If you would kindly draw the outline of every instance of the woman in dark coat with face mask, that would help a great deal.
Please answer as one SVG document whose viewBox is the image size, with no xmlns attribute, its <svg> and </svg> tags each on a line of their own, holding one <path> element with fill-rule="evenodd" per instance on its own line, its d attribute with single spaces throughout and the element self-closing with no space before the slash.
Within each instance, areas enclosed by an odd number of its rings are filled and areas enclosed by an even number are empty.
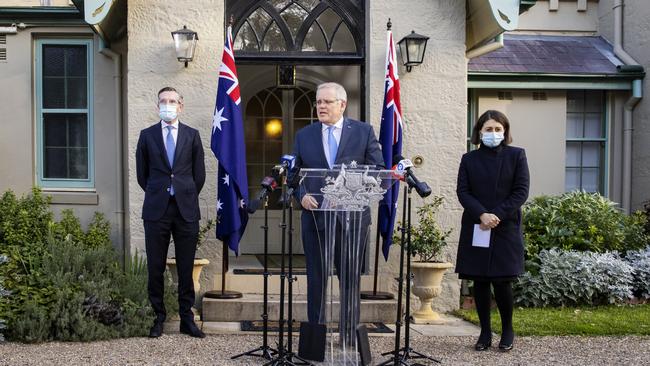
<svg viewBox="0 0 650 366">
<path fill-rule="evenodd" d="M 462 158 L 457 179 L 457 194 L 460 202 L 464 209 L 462 220 L 457 259 L 456 270 L 460 278 L 474 281 L 474 298 L 481 325 L 481 333 L 474 349 L 481 351 L 488 349 L 492 343 L 490 322 L 491 290 L 492 285 L 502 322 L 502 332 L 499 349 L 506 352 L 512 349 L 514 337 L 512 322 L 513 302 L 512 281 L 524 271 L 524 252 L 521 222 L 521 207 L 527 200 L 529 188 L 529 172 L 524 149 L 511 146 L 510 124 L 506 116 L 499 111 L 487 110 L 478 120 L 473 129 L 471 142 L 476 145 L 480 145 L 479 149 L 466 153 Z M 487 230 L 490 230 L 488 240 L 477 240 L 479 236 L 487 237 Z M 475 231 L 484 233 L 474 238 Z"/>
</svg>

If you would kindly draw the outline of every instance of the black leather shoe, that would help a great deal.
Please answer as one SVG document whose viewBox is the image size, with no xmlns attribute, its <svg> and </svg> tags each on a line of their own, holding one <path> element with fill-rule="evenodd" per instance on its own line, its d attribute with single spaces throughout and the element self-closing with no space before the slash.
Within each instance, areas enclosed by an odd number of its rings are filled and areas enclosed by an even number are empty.
<svg viewBox="0 0 650 366">
<path fill-rule="evenodd" d="M 184 334 L 187 334 L 193 337 L 200 338 L 205 338 L 206 335 L 198 328 L 194 322 L 184 323 L 186 322 L 181 322 L 180 327 L 180 332 Z"/>
<path fill-rule="evenodd" d="M 513 343 L 509 343 L 509 344 L 500 342 L 498 346 L 499 350 L 505 352 L 507 352 L 513 349 Z"/>
<path fill-rule="evenodd" d="M 503 331 L 501 337 L 498 347 L 500 351 L 506 352 L 512 350 L 513 346 L 513 343 L 515 336 L 514 332 L 511 330 Z"/>
<path fill-rule="evenodd" d="M 484 351 L 491 347 L 491 340 L 487 342 L 484 342 L 479 340 L 475 345 L 475 347 L 474 347 L 476 351 Z"/>
<path fill-rule="evenodd" d="M 163 333 L 163 323 L 161 322 L 155 321 L 153 325 L 150 329 L 149 336 L 151 338 L 156 338 L 160 337 Z"/>
</svg>

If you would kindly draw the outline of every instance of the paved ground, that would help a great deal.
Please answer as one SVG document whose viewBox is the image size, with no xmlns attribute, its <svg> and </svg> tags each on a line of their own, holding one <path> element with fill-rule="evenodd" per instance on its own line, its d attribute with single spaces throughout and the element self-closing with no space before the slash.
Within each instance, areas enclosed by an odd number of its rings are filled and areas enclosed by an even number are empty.
<svg viewBox="0 0 650 366">
<path fill-rule="evenodd" d="M 54 342 L 36 345 L 27 345 L 14 343 L 0 344 L 0 365 L 216 365 L 263 365 L 263 361 L 258 358 L 243 358 L 233 361 L 229 359 L 233 355 L 261 345 L 261 335 L 227 333 L 231 325 L 204 324 L 204 330 L 220 334 L 210 334 L 204 339 L 195 339 L 181 334 L 166 334 L 158 339 L 136 338 L 87 343 L 64 343 Z M 516 339 L 515 349 L 508 353 L 502 353 L 494 349 L 484 352 L 475 352 L 472 347 L 476 338 L 477 328 L 462 321 L 451 319 L 452 323 L 444 327 L 415 325 L 412 334 L 412 348 L 440 359 L 446 365 L 650 365 L 650 337 L 521 337 Z M 390 336 L 372 336 L 370 340 L 375 361 L 385 360 L 379 353 L 392 349 L 395 340 Z M 275 344 L 276 338 L 272 337 L 271 344 Z"/>
</svg>

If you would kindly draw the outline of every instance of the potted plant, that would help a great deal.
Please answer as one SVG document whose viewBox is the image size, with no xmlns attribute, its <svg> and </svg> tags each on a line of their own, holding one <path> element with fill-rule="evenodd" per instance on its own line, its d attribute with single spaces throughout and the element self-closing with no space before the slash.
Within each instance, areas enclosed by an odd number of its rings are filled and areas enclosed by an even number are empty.
<svg viewBox="0 0 650 366">
<path fill-rule="evenodd" d="M 412 271 L 414 276 L 413 280 L 412 293 L 420 299 L 420 308 L 412 314 L 414 323 L 423 324 L 441 323 L 440 315 L 432 309 L 432 300 L 441 293 L 441 287 L 442 279 L 446 271 L 453 266 L 451 263 L 442 261 L 442 253 L 447 244 L 447 239 L 452 230 L 443 230 L 437 222 L 436 215 L 444 197 L 434 196 L 431 200 L 417 209 L 418 223 L 411 226 L 411 241 L 410 254 L 418 259 L 411 264 Z M 396 242 L 401 242 L 399 237 Z"/>
<path fill-rule="evenodd" d="M 195 293 L 198 293 L 200 289 L 200 283 L 199 281 L 202 268 L 210 263 L 208 259 L 202 258 L 195 258 L 192 276 Z M 215 227 L 215 221 L 212 219 L 208 219 L 199 229 L 197 245 L 197 252 L 202 245 L 206 242 L 208 234 Z M 176 261 L 174 257 L 167 259 L 166 263 L 171 273 L 174 283 L 178 283 L 177 271 L 176 266 Z M 173 238 L 169 241 L 173 244 Z"/>
</svg>

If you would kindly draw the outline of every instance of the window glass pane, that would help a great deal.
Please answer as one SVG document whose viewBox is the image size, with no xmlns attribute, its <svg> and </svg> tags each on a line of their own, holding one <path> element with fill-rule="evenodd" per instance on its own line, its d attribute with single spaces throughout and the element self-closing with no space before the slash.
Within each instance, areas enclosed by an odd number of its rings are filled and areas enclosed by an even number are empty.
<svg viewBox="0 0 650 366">
<path fill-rule="evenodd" d="M 300 4 L 302 6 L 309 11 L 313 10 L 320 2 L 320 0 L 297 0 L 296 2 Z"/>
<path fill-rule="evenodd" d="M 289 4 L 291 3 L 291 0 L 268 0 L 268 2 L 272 4 L 279 13 L 282 9 L 283 9 Z"/>
<path fill-rule="evenodd" d="M 88 133 L 86 120 L 85 115 L 78 114 L 76 115 L 70 115 L 68 118 L 68 146 L 75 147 L 84 147 L 84 148 L 88 146 Z"/>
<path fill-rule="evenodd" d="M 264 163 L 264 141 L 261 139 L 252 139 L 247 141 L 251 142 L 246 144 L 247 148 L 246 156 L 249 163 L 255 164 Z M 257 129 L 260 130 L 260 128 Z"/>
<path fill-rule="evenodd" d="M 67 90 L 66 103 L 66 108 L 81 109 L 86 108 L 87 104 L 87 81 L 85 77 L 83 78 L 68 78 L 66 92 Z"/>
<path fill-rule="evenodd" d="M 602 115 L 599 113 L 585 113 L 585 119 L 584 138 L 600 138 L 604 137 L 603 130 L 603 126 Z"/>
<path fill-rule="evenodd" d="M 601 144 L 597 142 L 584 142 L 582 150 L 582 167 L 600 167 L 601 148 Z"/>
<path fill-rule="evenodd" d="M 45 147 L 67 147 L 67 122 L 65 114 L 45 114 L 44 116 L 43 131 L 44 129 L 43 135 Z"/>
<path fill-rule="evenodd" d="M 42 59 L 43 76 L 63 76 L 65 68 L 65 50 L 64 46 L 50 45 L 43 45 Z"/>
<path fill-rule="evenodd" d="M 258 46 L 258 42 L 256 36 L 247 20 L 242 26 L 238 32 L 235 39 L 233 47 L 237 50 L 248 51 L 259 51 Z"/>
<path fill-rule="evenodd" d="M 568 168 L 566 169 L 565 180 L 565 191 L 570 192 L 568 191 L 578 190 L 580 187 L 580 169 L 578 168 Z"/>
<path fill-rule="evenodd" d="M 566 167 L 580 167 L 580 142 L 567 142 L 566 151 Z"/>
<path fill-rule="evenodd" d="M 281 15 L 288 27 L 291 32 L 292 36 L 295 38 L 296 35 L 305 18 L 309 15 L 307 11 L 295 4 L 293 4 L 286 9 Z"/>
<path fill-rule="evenodd" d="M 356 46 L 354 42 L 354 39 L 349 29 L 345 23 L 342 23 L 336 33 L 332 42 L 331 49 L 332 52 L 356 52 Z"/>
<path fill-rule="evenodd" d="M 65 47 L 65 64 L 66 76 L 77 76 L 86 77 L 87 73 L 86 66 L 87 68 L 86 55 L 86 45 L 70 45 Z"/>
<path fill-rule="evenodd" d="M 321 30 L 315 21 L 310 28 L 304 40 L 302 47 L 302 51 L 327 51 L 327 47 L 325 39 Z"/>
<path fill-rule="evenodd" d="M 571 112 L 567 114 L 566 138 L 579 138 L 583 137 L 583 119 L 584 117 L 582 113 L 577 113 Z"/>
<path fill-rule="evenodd" d="M 81 114 L 45 113 L 43 116 L 43 129 L 44 151 L 43 155 L 44 171 L 44 178 L 88 179 L 88 126 L 86 114 Z"/>
<path fill-rule="evenodd" d="M 286 43 L 281 31 L 277 24 L 278 23 L 273 22 L 264 37 L 262 44 L 262 51 L 282 51 L 286 50 Z"/>
<path fill-rule="evenodd" d="M 332 39 L 334 31 L 337 26 L 342 20 L 330 7 L 319 16 L 317 20 L 320 24 L 326 34 L 328 39 Z"/>
<path fill-rule="evenodd" d="M 273 93 L 268 94 L 265 101 L 264 110 L 265 116 L 268 118 L 275 118 L 282 119 L 282 111 L 281 100 L 282 96 L 280 91 L 276 89 Z"/>
<path fill-rule="evenodd" d="M 88 179 L 88 150 L 85 148 L 69 148 L 69 176 L 66 178 L 75 179 Z"/>
<path fill-rule="evenodd" d="M 598 90 L 586 90 L 585 93 L 585 101 L 584 99 L 585 106 L 584 108 L 585 112 L 593 112 L 598 113 L 602 112 L 603 108 L 603 92 Z"/>
<path fill-rule="evenodd" d="M 300 96 L 296 102 L 294 108 L 294 118 L 311 118 L 312 104 L 313 102 L 309 99 L 307 94 L 303 94 L 305 95 Z"/>
<path fill-rule="evenodd" d="M 272 21 L 272 17 L 264 10 L 262 8 L 258 8 L 248 17 L 247 21 L 258 36 L 259 38 L 263 37 L 264 33 Z"/>
<path fill-rule="evenodd" d="M 583 168 L 582 173 L 582 189 L 588 192 L 599 192 L 599 168 Z"/>
<path fill-rule="evenodd" d="M 63 147 L 55 147 L 47 148 L 47 146 L 44 150 L 43 163 L 44 161 L 44 178 L 68 178 L 67 169 L 68 164 L 67 157 L 67 149 Z"/>
<path fill-rule="evenodd" d="M 280 137 L 271 140 L 270 138 L 267 142 L 267 146 L 266 155 L 267 162 L 271 162 L 275 163 L 281 157 L 283 153 L 282 144 L 282 136 L 278 136 Z"/>
<path fill-rule="evenodd" d="M 65 79 L 62 77 L 44 77 L 42 82 L 43 86 L 42 97 L 42 102 L 43 108 L 65 108 Z"/>
<path fill-rule="evenodd" d="M 567 91 L 567 112 L 584 112 L 584 91 L 570 90 L 572 91 Z"/>
<path fill-rule="evenodd" d="M 87 102 L 87 50 L 85 45 L 43 45 L 43 69 L 42 84 L 43 92 L 42 96 L 43 100 L 43 108 L 86 108 Z"/>
</svg>

